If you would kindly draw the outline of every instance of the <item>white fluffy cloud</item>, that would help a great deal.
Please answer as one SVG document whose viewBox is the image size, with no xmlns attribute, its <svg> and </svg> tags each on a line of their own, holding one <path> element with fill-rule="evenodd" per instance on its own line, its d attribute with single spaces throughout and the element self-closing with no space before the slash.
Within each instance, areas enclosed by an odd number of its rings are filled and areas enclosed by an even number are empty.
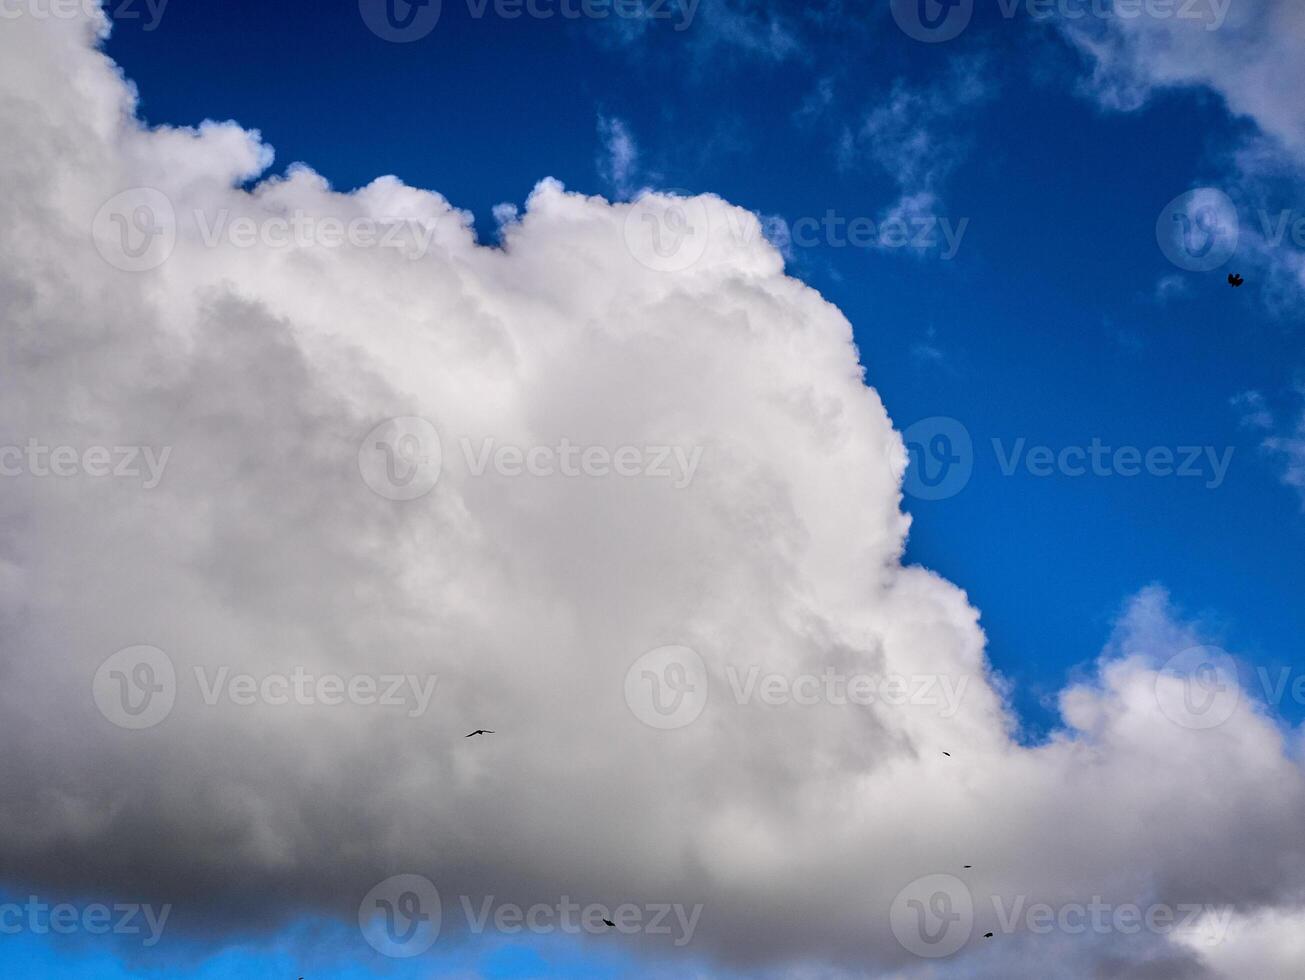
<svg viewBox="0 0 1305 980">
<path fill-rule="evenodd" d="M 1156 672 L 1166 657 L 1205 640 L 1150 589 L 1132 601 L 1094 679 L 1063 692 L 1064 729 L 1039 747 L 1022 746 L 987 665 L 978 615 L 957 587 L 900 560 L 908 522 L 900 510 L 901 441 L 859 365 L 848 322 L 813 290 L 790 278 L 749 214 L 713 197 L 614 205 L 541 181 L 517 220 L 505 209 L 502 248 L 477 245 L 467 216 L 438 195 L 385 179 L 340 195 L 306 167 L 236 190 L 271 162 L 257 134 L 230 123 L 147 131 L 135 120 L 132 90 L 95 46 L 96 24 L 18 18 L 0 32 L 0 292 L 3 446 L 21 447 L 0 500 L 0 715 L 3 725 L 0 873 L 27 888 L 174 902 L 177 927 L 225 933 L 315 911 L 351 918 L 368 890 L 391 874 L 427 875 L 447 900 L 669 902 L 704 906 L 689 953 L 762 973 L 792 964 L 926 976 L 1025 975 L 1236 976 L 1195 934 L 1047 934 L 1000 925 L 1018 902 L 1230 906 L 1243 933 L 1283 938 L 1305 881 L 1299 825 L 1305 782 L 1280 729 L 1243 697 L 1219 726 L 1200 730 L 1172 720 L 1182 680 Z M 203 695 L 223 667 L 232 675 L 437 675 L 430 708 L 281 703 L 266 689 L 248 705 Z M 733 692 L 754 667 L 759 675 L 939 678 L 963 695 L 956 704 L 739 703 Z M 973 935 L 939 967 L 914 956 L 893 902 L 914 879 L 963 873 L 975 910 Z M 149 728 L 117 726 L 91 694 L 106 657 L 137 644 L 161 649 L 178 677 L 171 712 Z M 708 698 L 693 722 L 664 731 L 625 696 L 628 671 L 648 650 L 689 646 L 703 659 Z M 443 463 L 428 493 L 402 502 L 373 491 L 387 477 L 367 433 L 390 417 L 423 417 L 439 432 Z M 499 447 L 596 447 L 581 476 L 476 466 L 486 438 Z M 92 447 L 171 447 L 158 481 L 93 475 Z M 698 462 L 691 479 L 598 475 L 596 459 L 618 449 Z M 629 945 L 672 971 L 685 952 L 650 934 Z M 54 454 L 31 460 L 31 442 L 77 451 L 68 476 L 45 475 Z M 366 238 L 397 226 L 401 249 Z"/>
<path fill-rule="evenodd" d="M 1305 6 L 1278 0 L 1199 0 L 1195 3 L 1128 5 L 1115 15 L 1062 18 L 1057 23 L 1091 57 L 1093 70 L 1090 87 L 1107 105 L 1128 111 L 1144 104 L 1156 90 L 1205 86 L 1222 96 L 1231 112 L 1253 118 L 1263 130 L 1300 154 L 1305 154 L 1305 112 L 1297 95 L 1305 86 L 1305 63 L 1300 54 L 1305 31 Z"/>
</svg>

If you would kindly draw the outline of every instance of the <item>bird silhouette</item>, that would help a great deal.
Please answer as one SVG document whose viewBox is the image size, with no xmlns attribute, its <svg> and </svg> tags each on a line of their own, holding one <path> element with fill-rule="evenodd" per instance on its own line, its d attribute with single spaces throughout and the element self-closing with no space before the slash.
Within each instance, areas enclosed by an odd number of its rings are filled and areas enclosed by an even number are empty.
<svg viewBox="0 0 1305 980">
<path fill-rule="evenodd" d="M 478 730 L 472 732 L 465 736 L 463 736 L 467 738 L 479 735 L 486 734 L 494 734 L 495 732 L 491 730 L 478 729 Z"/>
<path fill-rule="evenodd" d="M 1239 274 L 1228 274 L 1227 280 L 1230 286 L 1237 288 L 1243 285 L 1244 281 L 1243 277 Z"/>
<path fill-rule="evenodd" d="M 609 927 L 615 927 L 615 923 L 611 920 L 605 918 L 601 920 Z"/>
<path fill-rule="evenodd" d="M 943 755 L 948 757 L 950 758 L 951 757 L 951 753 L 946 751 L 943 751 Z"/>
<path fill-rule="evenodd" d="M 973 866 L 968 864 L 963 866 L 965 870 L 966 869 L 971 869 L 972 867 Z"/>
<path fill-rule="evenodd" d="M 984 938 L 987 939 L 993 938 L 994 934 L 995 933 L 989 932 L 984 934 Z"/>
</svg>

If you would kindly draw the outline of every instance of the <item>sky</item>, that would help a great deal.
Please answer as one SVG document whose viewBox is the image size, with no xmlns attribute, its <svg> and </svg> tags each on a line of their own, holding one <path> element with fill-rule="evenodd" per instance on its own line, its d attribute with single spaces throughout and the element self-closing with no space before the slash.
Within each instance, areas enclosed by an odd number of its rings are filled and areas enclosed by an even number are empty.
<svg viewBox="0 0 1305 980">
<path fill-rule="evenodd" d="M 107 49 L 140 88 L 144 120 L 175 125 L 230 118 L 261 132 L 282 166 L 304 160 L 341 190 L 355 188 L 384 173 L 439 192 L 475 215 L 482 238 L 494 240 L 493 206 L 522 202 L 542 175 L 583 193 L 621 196 L 644 185 L 712 193 L 766 216 L 878 220 L 919 185 L 899 185 L 897 155 L 918 138 L 921 175 L 939 171 L 935 215 L 966 228 L 951 260 L 941 228 L 926 233 L 940 245 L 919 256 L 910 248 L 796 247 L 789 269 L 845 312 L 870 375 L 900 430 L 925 417 L 958 418 L 979 448 L 970 484 L 946 501 L 914 501 L 910 557 L 963 586 L 983 612 L 993 662 L 1019 684 L 1018 705 L 1036 733 L 1054 719 L 1040 699 L 1058 691 L 1069 668 L 1093 658 L 1121 599 L 1155 580 L 1167 584 L 1184 607 L 1228 618 L 1237 646 L 1289 663 L 1305 624 L 1292 582 L 1302 541 L 1298 497 L 1279 485 L 1280 471 L 1228 401 L 1249 389 L 1282 399 L 1289 418 L 1301 359 L 1290 310 L 1266 306 L 1263 280 L 1234 295 L 1219 276 L 1184 276 L 1157 247 L 1154 224 L 1166 203 L 1195 186 L 1228 184 L 1223 158 L 1237 150 L 1248 127 L 1205 88 L 1158 92 L 1136 112 L 1110 113 L 1082 90 L 1091 71 L 1049 20 L 981 4 L 966 32 L 948 43 L 910 43 L 882 3 L 801 15 L 764 7 L 699 8 L 702 21 L 678 32 L 679 15 L 625 41 L 621 22 L 474 18 L 464 3 L 449 3 L 430 34 L 409 44 L 388 43 L 366 30 L 352 4 L 306 17 L 264 5 L 196 4 L 167 8 L 152 32 L 146 8 L 118 21 Z M 1223 485 L 1207 490 L 1204 479 L 1005 476 L 991 444 L 1043 445 L 1209 446 L 1236 450 Z M 905 115 L 879 156 L 865 126 L 896 92 Z M 611 124 L 635 152 L 624 179 L 612 182 Z M 1290 187 L 1267 202 L 1271 216 L 1300 208 Z"/>
<path fill-rule="evenodd" d="M 0 946 L 8 976 L 981 977 L 1037 963 L 1040 976 L 1297 976 L 1305 875 L 1300 839 L 1300 557 L 1305 539 L 1305 357 L 1297 317 L 1305 284 L 1305 12 L 1272 0 L 689 3 L 362 0 L 335 5 L 110 1 L 104 10 L 9 0 L 0 23 L 7 159 L 0 168 L 5 447 L 75 445 L 81 473 L 52 479 L 15 448 L 0 543 L 7 740 L 2 895 L 73 904 L 82 927 L 57 937 L 16 912 Z M 740 690 L 751 667 L 781 684 L 830 671 L 950 682 L 960 705 L 849 706 L 823 688 L 812 705 Z M 212 678 L 300 671 L 399 678 L 404 706 L 281 702 L 265 685 L 244 699 Z M 1092 901 L 1200 909 L 1200 929 L 1044 931 L 1001 910 L 1041 902 L 1060 912 Z M 487 896 L 518 906 L 633 902 L 644 918 L 625 929 L 460 927 Z M 359 928 L 359 902 L 396 908 L 423 889 L 397 874 L 437 883 L 445 929 L 419 952 Z M 534 471 L 474 444 L 549 450 L 561 440 L 633 453 L 633 477 Z M 690 677 L 715 700 L 673 724 L 638 709 L 640 681 Z M 94 903 L 170 906 L 158 943 L 84 924 Z M 971 927 L 954 949 L 911 939 L 905 908 L 947 915 L 970 902 Z M 323 244 L 325 217 L 395 230 L 398 247 Z M 113 707 L 114 684 L 157 682 L 169 693 L 161 718 Z M 140 477 L 96 478 L 85 447 L 131 443 Z M 160 252 L 124 250 L 142 206 L 171 223 Z M 413 488 L 393 468 L 434 443 L 443 462 Z M 268 240 L 269 221 L 306 214 L 306 242 Z M 1233 690 L 1237 703 L 1214 725 L 1190 698 Z M 669 935 L 648 926 L 649 908 L 674 905 Z"/>
</svg>

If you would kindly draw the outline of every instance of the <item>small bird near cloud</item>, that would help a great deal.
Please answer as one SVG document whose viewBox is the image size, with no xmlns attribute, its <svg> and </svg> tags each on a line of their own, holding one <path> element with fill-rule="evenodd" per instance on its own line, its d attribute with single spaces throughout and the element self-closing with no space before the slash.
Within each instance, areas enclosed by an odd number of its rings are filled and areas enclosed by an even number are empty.
<svg viewBox="0 0 1305 980">
<path fill-rule="evenodd" d="M 472 732 L 465 736 L 463 736 L 467 738 L 479 735 L 488 734 L 494 734 L 495 732 L 491 730 L 478 729 L 478 730 Z"/>
<path fill-rule="evenodd" d="M 611 920 L 605 918 L 601 920 L 609 927 L 615 927 L 615 923 Z"/>
<path fill-rule="evenodd" d="M 1228 284 L 1234 288 L 1242 287 L 1244 280 L 1240 274 L 1230 273 L 1227 278 Z"/>
<path fill-rule="evenodd" d="M 988 932 L 984 934 L 984 938 L 987 939 L 993 938 L 994 934 L 995 933 L 989 932 Z"/>
</svg>

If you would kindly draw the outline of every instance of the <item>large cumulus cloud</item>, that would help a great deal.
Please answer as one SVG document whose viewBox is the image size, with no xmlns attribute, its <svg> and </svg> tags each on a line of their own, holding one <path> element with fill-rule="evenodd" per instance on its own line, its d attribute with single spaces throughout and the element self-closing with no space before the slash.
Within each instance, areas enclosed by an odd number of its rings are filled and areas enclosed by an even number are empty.
<svg viewBox="0 0 1305 980">
<path fill-rule="evenodd" d="M 1251 934 L 1280 935 L 1305 882 L 1298 822 L 1305 786 L 1282 732 L 1246 698 L 1222 725 L 1202 731 L 1174 723 L 1156 697 L 1158 664 L 1204 638 L 1151 589 L 1130 603 L 1097 673 L 1063 695 L 1064 730 L 1039 747 L 1022 746 L 987 663 L 977 614 L 957 587 L 900 561 L 908 522 L 899 508 L 903 445 L 861 369 L 848 322 L 813 290 L 790 278 L 750 215 L 710 196 L 683 203 L 700 237 L 685 268 L 651 246 L 641 204 L 612 204 L 542 181 L 494 249 L 477 244 L 467 216 L 438 195 L 385 179 L 345 195 L 302 166 L 243 190 L 271 161 L 257 134 L 230 123 L 147 131 L 135 120 L 132 90 L 96 47 L 97 23 L 17 18 L 0 32 L 0 189 L 3 445 L 172 447 L 160 483 L 88 476 L 7 475 L 0 503 L 0 716 L 3 726 L 0 870 L 11 885 L 173 903 L 177 928 L 213 933 L 257 928 L 308 912 L 353 916 L 364 893 L 389 874 L 426 874 L 446 896 L 704 905 L 692 952 L 761 972 L 803 962 L 851 970 L 926 970 L 891 930 L 893 897 L 913 879 L 974 864 L 975 937 L 929 976 L 1005 975 L 1011 961 L 1037 965 L 1038 975 L 1181 976 L 1228 968 L 1192 937 L 1009 934 L 1001 946 L 976 937 L 994 926 L 991 899 L 1228 904 Z M 234 673 L 394 673 L 439 678 L 428 711 L 361 705 L 206 703 L 194 669 Z M 475 473 L 461 446 L 668 446 L 701 454 L 692 479 Z M 940 677 L 965 694 L 956 706 L 737 703 L 733 682 L 755 665 L 761 673 Z M 429 419 L 444 447 L 438 482 L 416 501 L 387 500 L 358 471 L 363 436 L 394 416 Z M 113 724 L 91 695 L 98 668 L 113 652 L 136 644 L 162 649 L 177 672 L 175 706 L 159 724 L 137 730 Z M 627 671 L 647 650 L 685 645 L 703 657 L 710 696 L 697 720 L 669 731 L 646 725 L 624 696 Z M 176 216 L 172 253 L 147 271 L 123 272 L 102 207 L 142 186 L 162 195 Z M 291 216 L 402 225 L 405 248 L 211 239 L 216 222 Z M 654 963 L 683 954 L 654 936 L 633 936 Z"/>
</svg>

